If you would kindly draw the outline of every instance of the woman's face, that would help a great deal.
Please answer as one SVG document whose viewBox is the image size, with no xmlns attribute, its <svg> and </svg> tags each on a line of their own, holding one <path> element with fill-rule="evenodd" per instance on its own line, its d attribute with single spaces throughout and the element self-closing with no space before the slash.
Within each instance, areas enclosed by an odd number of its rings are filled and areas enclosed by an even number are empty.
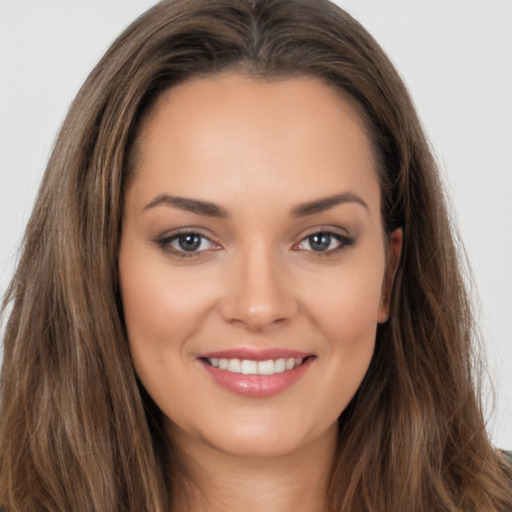
<svg viewBox="0 0 512 512">
<path fill-rule="evenodd" d="M 141 127 L 135 172 L 127 188 L 119 262 L 122 297 L 131 354 L 141 382 L 164 414 L 169 432 L 179 441 L 203 444 L 236 455 L 281 455 L 336 436 L 337 419 L 359 387 L 373 354 L 377 323 L 387 320 L 387 305 L 382 293 L 386 273 L 391 273 L 386 252 L 400 253 L 401 232 L 393 233 L 386 251 L 381 217 L 379 183 L 370 145 L 359 117 L 341 95 L 318 80 L 305 77 L 269 82 L 234 73 L 185 82 L 163 93 Z"/>
</svg>

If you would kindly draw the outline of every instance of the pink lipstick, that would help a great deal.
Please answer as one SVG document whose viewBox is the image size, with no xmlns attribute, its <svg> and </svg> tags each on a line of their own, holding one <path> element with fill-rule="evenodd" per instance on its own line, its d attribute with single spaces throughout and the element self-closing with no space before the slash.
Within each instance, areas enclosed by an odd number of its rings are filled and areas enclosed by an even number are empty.
<svg viewBox="0 0 512 512">
<path fill-rule="evenodd" d="M 291 386 L 301 378 L 314 360 L 313 354 L 284 349 L 264 349 L 258 350 L 243 348 L 212 352 L 200 355 L 198 360 L 216 383 L 225 389 L 233 393 L 250 397 L 266 397 L 278 394 Z"/>
</svg>

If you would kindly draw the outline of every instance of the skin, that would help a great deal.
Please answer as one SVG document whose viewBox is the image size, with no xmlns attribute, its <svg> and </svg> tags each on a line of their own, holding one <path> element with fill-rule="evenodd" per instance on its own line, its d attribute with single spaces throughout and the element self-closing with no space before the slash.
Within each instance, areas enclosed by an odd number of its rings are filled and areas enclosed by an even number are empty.
<svg viewBox="0 0 512 512">
<path fill-rule="evenodd" d="M 137 164 L 126 193 L 119 266 L 122 297 L 133 362 L 143 385 L 163 412 L 167 429 L 188 476 L 175 475 L 175 510 L 225 510 L 322 510 L 337 435 L 337 420 L 362 381 L 373 353 L 377 323 L 387 321 L 388 309 L 383 283 L 391 278 L 402 247 L 400 230 L 384 239 L 377 171 L 364 125 L 350 104 L 335 90 L 314 78 L 302 77 L 271 82 L 232 73 L 186 82 L 163 93 L 142 124 L 137 145 Z M 197 360 L 199 353 L 243 347 L 295 349 L 314 355 L 313 361 L 300 380 L 281 393 L 263 398 L 240 396 L 218 386 Z M 214 203 L 226 214 L 220 217 L 189 211 L 161 199 L 163 194 Z M 193 255 L 183 257 L 175 230 L 193 231 L 205 237 Z M 341 193 L 347 201 L 298 216 L 300 206 Z M 333 232 L 326 250 L 314 251 L 312 233 Z"/>
</svg>

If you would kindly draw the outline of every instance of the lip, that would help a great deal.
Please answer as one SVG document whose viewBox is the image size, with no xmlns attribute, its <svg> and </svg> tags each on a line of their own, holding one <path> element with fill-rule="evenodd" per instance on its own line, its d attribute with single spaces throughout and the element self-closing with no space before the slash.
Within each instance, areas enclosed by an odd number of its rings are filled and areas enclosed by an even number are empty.
<svg viewBox="0 0 512 512">
<path fill-rule="evenodd" d="M 276 348 L 261 349 L 245 348 L 238 348 L 234 349 L 230 349 L 205 353 L 197 356 L 197 357 L 203 359 L 210 358 L 243 359 L 248 359 L 258 361 L 263 361 L 271 359 L 290 358 L 297 358 L 304 359 L 314 354 L 295 350 Z"/>
<path fill-rule="evenodd" d="M 313 354 L 289 349 L 264 349 L 238 348 L 206 353 L 198 356 L 198 361 L 217 384 L 224 389 L 237 395 L 249 397 L 269 397 L 281 393 L 297 382 L 308 370 L 315 358 Z M 247 375 L 221 370 L 210 365 L 206 360 L 211 358 L 228 359 L 248 359 L 256 361 L 263 361 L 271 359 L 296 358 L 304 359 L 301 365 L 293 369 L 270 375 Z"/>
</svg>

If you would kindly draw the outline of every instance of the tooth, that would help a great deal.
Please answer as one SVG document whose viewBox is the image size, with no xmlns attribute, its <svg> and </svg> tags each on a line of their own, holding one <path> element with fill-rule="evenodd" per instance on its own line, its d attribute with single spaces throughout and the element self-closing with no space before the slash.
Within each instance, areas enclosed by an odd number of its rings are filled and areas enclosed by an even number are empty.
<svg viewBox="0 0 512 512">
<path fill-rule="evenodd" d="M 258 374 L 261 375 L 270 375 L 274 373 L 274 361 L 272 360 L 269 360 L 265 361 L 260 361 L 257 363 L 258 369 Z"/>
<path fill-rule="evenodd" d="M 282 358 L 283 359 L 279 359 L 275 360 L 274 365 L 274 372 L 276 373 L 280 373 L 285 371 L 286 367 L 286 359 Z"/>
<path fill-rule="evenodd" d="M 271 375 L 275 373 L 281 373 L 296 368 L 302 364 L 305 359 L 299 358 L 282 358 L 273 360 L 257 361 L 247 359 L 243 360 L 238 359 L 216 358 L 209 358 L 208 361 L 210 365 L 221 370 L 226 370 L 235 373 L 241 373 L 247 375 Z"/>
<path fill-rule="evenodd" d="M 258 365 L 256 361 L 250 360 L 242 360 L 241 362 L 240 373 L 247 375 L 252 374 L 257 374 L 258 372 Z"/>
<path fill-rule="evenodd" d="M 236 359 L 230 359 L 228 363 L 228 365 L 227 370 L 234 373 L 240 373 L 241 367 L 241 365 L 240 360 Z"/>
</svg>

